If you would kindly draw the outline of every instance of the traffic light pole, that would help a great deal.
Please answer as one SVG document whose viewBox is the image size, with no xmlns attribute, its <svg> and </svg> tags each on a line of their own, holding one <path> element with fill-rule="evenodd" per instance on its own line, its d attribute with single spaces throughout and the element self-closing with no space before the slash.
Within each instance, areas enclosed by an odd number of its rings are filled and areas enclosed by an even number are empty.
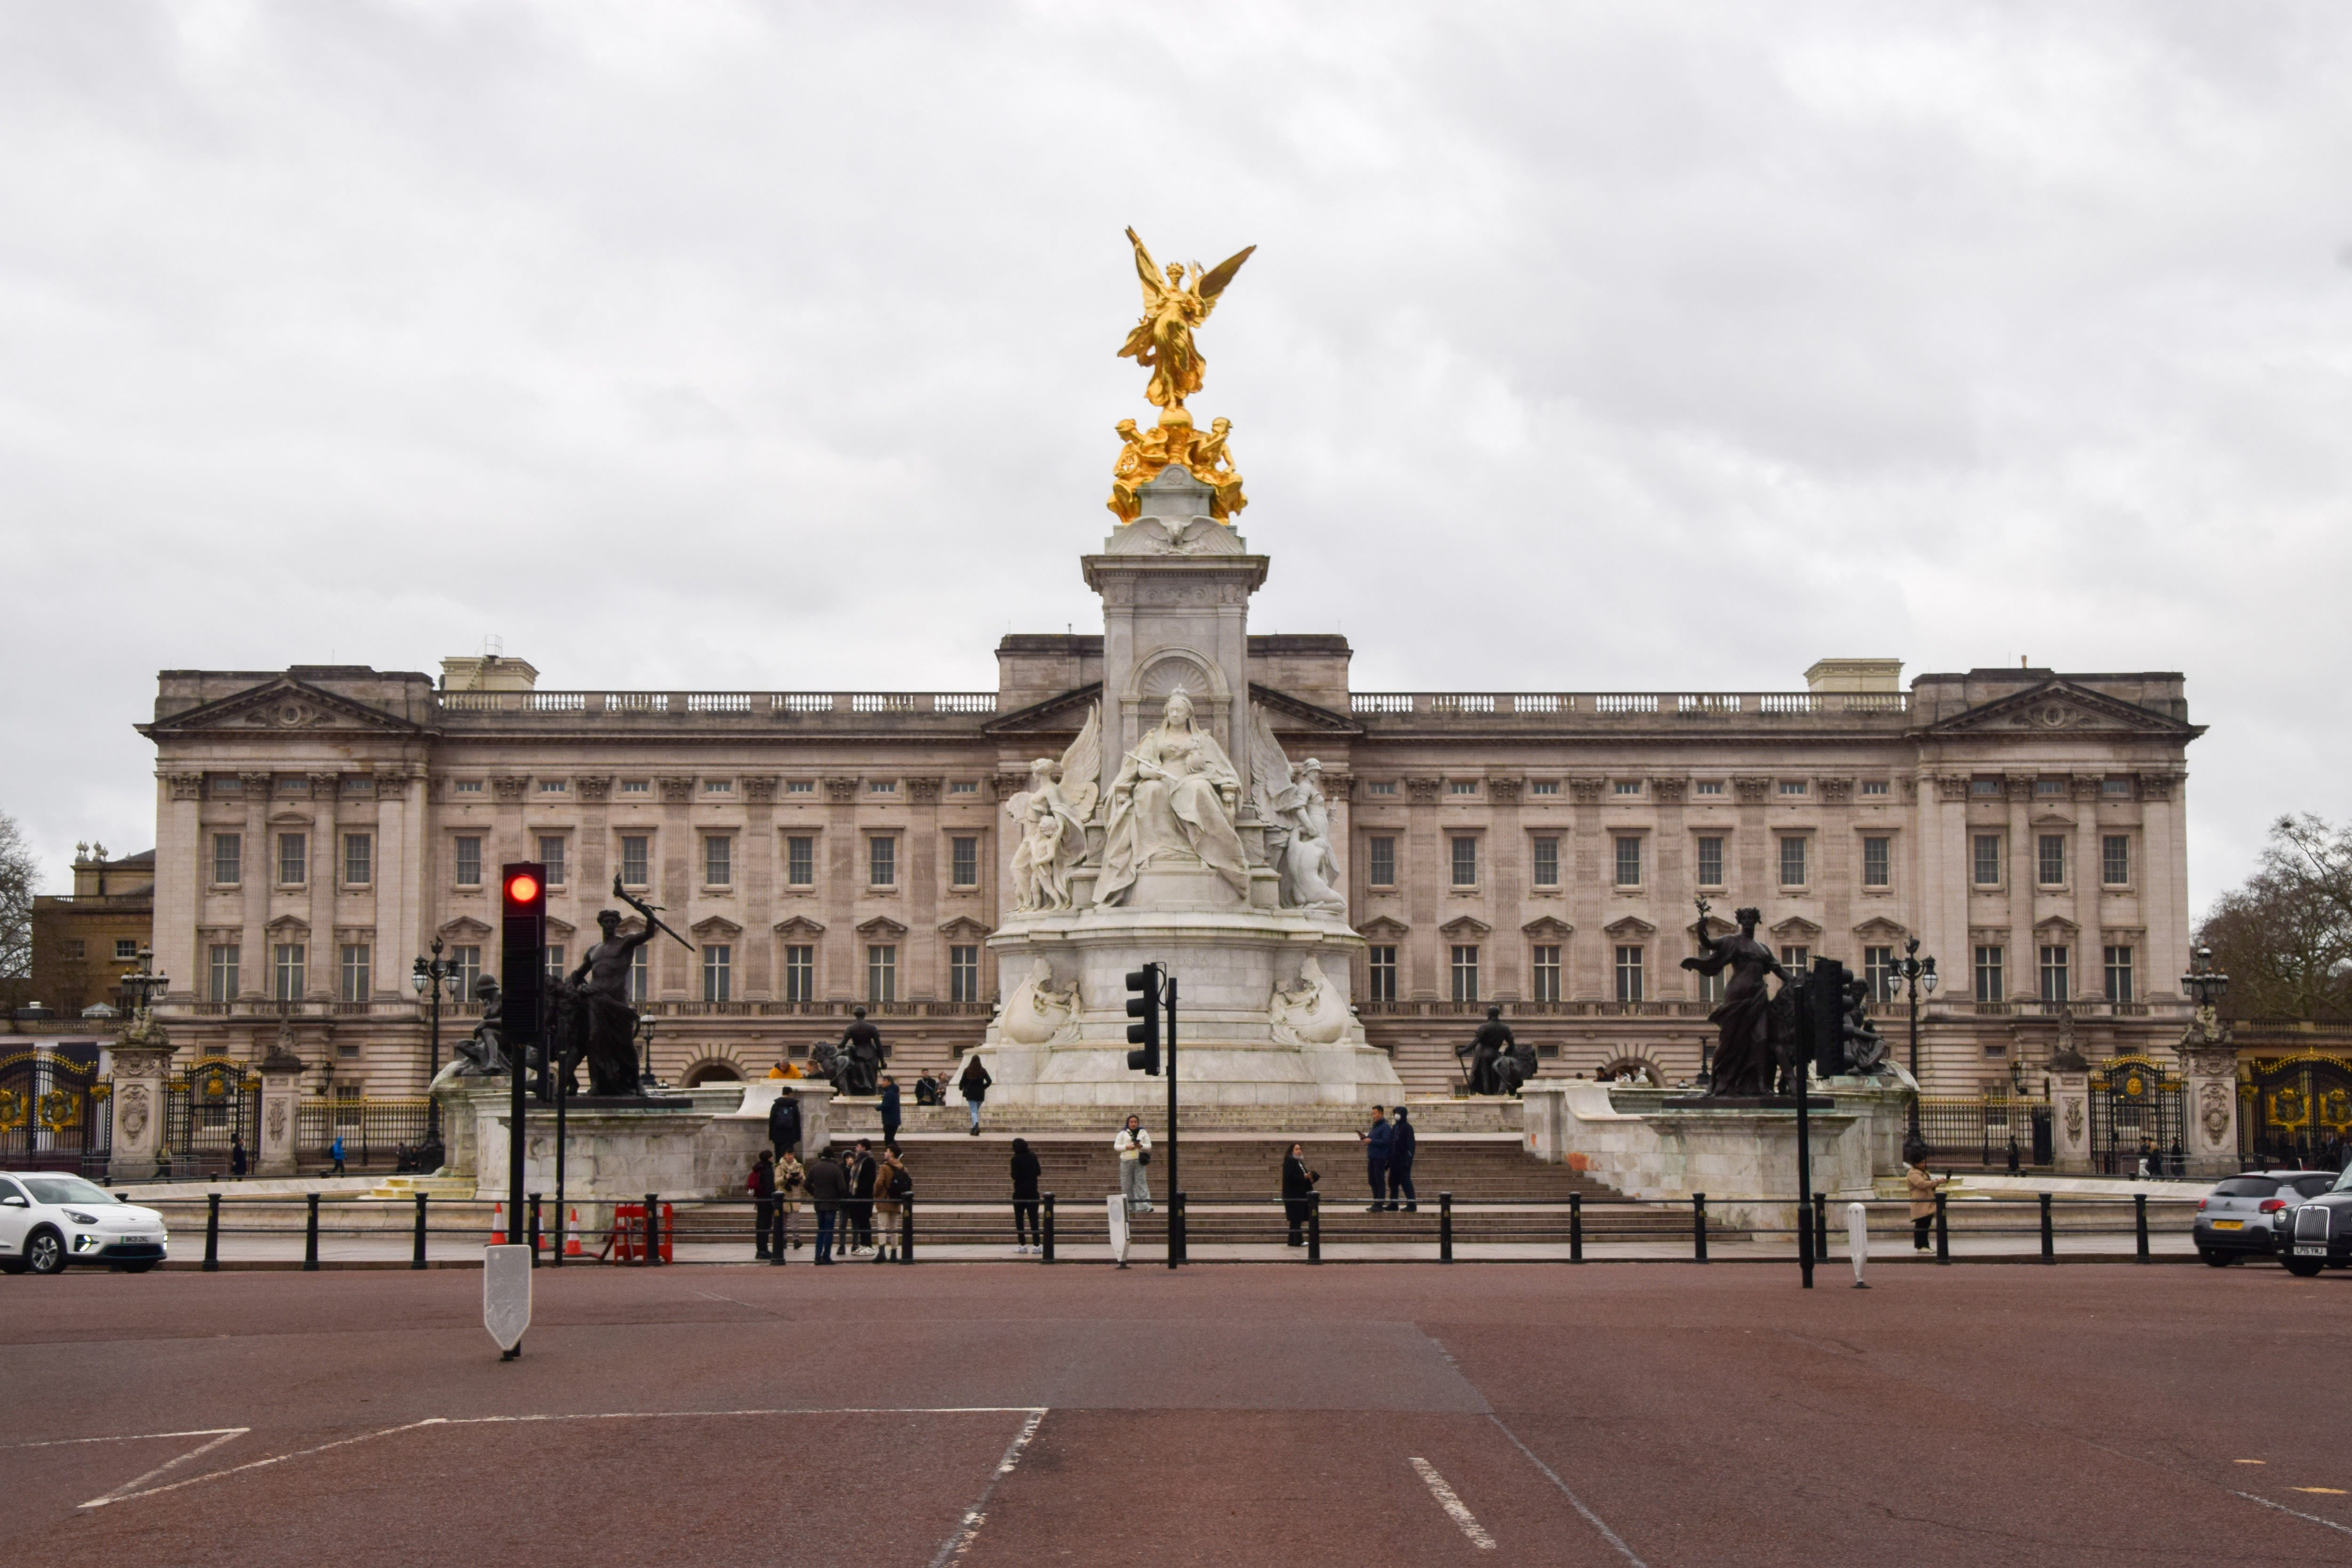
<svg viewBox="0 0 2352 1568">
<path fill-rule="evenodd" d="M 1177 1195 L 1181 1193 L 1178 1158 L 1177 980 L 1171 972 L 1165 976 L 1167 1016 L 1165 1067 L 1168 1089 L 1168 1148 L 1167 1187 L 1170 1204 L 1167 1265 L 1171 1271 L 1184 1260 L 1183 1210 Z"/>
</svg>

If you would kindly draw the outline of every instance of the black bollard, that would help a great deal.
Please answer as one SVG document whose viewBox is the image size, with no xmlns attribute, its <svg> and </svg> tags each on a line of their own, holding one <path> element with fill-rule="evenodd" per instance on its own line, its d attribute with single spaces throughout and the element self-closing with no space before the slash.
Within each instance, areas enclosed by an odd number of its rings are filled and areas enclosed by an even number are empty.
<svg viewBox="0 0 2352 1568">
<path fill-rule="evenodd" d="M 319 1215 L 320 1194 L 314 1192 L 308 1194 L 307 1206 L 305 1253 L 302 1268 L 304 1271 L 316 1271 L 319 1268 Z"/>
<path fill-rule="evenodd" d="M 1042 1203 L 1040 1261 L 1048 1264 L 1054 1262 L 1055 1256 L 1055 1194 L 1049 1192 L 1043 1194 Z"/>
<path fill-rule="evenodd" d="M 1320 1193 L 1309 1193 L 1308 1199 L 1309 1213 L 1307 1218 L 1307 1262 L 1314 1264 L 1321 1263 L 1320 1213 Z"/>
<path fill-rule="evenodd" d="M 2142 1264 L 2150 1262 L 2150 1245 L 2147 1215 L 2147 1194 L 2134 1194 L 2136 1242 L 2136 1261 Z"/>
<path fill-rule="evenodd" d="M 909 1263 L 914 1259 L 915 1239 L 915 1204 L 911 1196 L 903 1201 L 901 1215 L 898 1263 Z"/>
<path fill-rule="evenodd" d="M 1702 1192 L 1693 1194 L 1693 1213 L 1695 1261 L 1704 1263 L 1708 1261 L 1706 1215 L 1706 1194 Z"/>
<path fill-rule="evenodd" d="M 646 1217 L 645 1238 L 645 1262 L 647 1267 L 659 1266 L 660 1227 L 658 1194 L 649 1193 L 645 1197 Z"/>
<path fill-rule="evenodd" d="M 412 1270 L 421 1270 L 427 1268 L 427 1213 L 428 1194 L 421 1191 L 415 1194 L 412 1266 Z"/>
<path fill-rule="evenodd" d="M 2052 1194 L 2044 1193 L 2039 1195 L 2039 1205 L 2041 1256 L 2043 1263 L 2054 1263 L 2054 1237 Z"/>
<path fill-rule="evenodd" d="M 1583 1263 L 1583 1227 L 1580 1194 L 1571 1193 L 1570 1199 L 1570 1262 Z"/>
<path fill-rule="evenodd" d="M 208 1194 L 205 1247 L 202 1271 L 217 1271 L 219 1268 L 218 1248 L 221 1194 L 215 1193 Z"/>
<path fill-rule="evenodd" d="M 1950 1260 L 1947 1205 L 1948 1194 L 1939 1188 L 1934 1194 L 1934 1209 L 1935 1260 L 1938 1265 L 1948 1264 Z"/>
<path fill-rule="evenodd" d="M 1439 1261 L 1449 1264 L 1454 1261 L 1453 1197 L 1450 1191 L 1440 1191 L 1439 1239 L 1440 1247 Z"/>
</svg>

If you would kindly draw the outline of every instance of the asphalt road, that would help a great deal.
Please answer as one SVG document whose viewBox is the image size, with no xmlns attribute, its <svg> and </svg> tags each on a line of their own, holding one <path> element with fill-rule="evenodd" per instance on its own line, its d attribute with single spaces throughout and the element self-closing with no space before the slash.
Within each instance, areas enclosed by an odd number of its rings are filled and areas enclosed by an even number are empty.
<svg viewBox="0 0 2352 1568">
<path fill-rule="evenodd" d="M 9 1394 L 0 1424 L 10 1563 L 361 1566 L 449 1563 L 879 1565 L 1083 1563 L 1483 1564 L 2352 1563 L 2352 1418 L 2346 1415 L 2352 1276 L 2086 1264 L 2064 1268 L 1888 1268 L 1865 1293 L 1832 1276 L 1809 1295 L 1780 1269 L 1688 1266 L 1129 1269 L 1023 1266 L 542 1270 L 523 1357 L 503 1364 L 480 1324 L 481 1275 L 471 1271 L 83 1275 L 0 1280 Z"/>
</svg>

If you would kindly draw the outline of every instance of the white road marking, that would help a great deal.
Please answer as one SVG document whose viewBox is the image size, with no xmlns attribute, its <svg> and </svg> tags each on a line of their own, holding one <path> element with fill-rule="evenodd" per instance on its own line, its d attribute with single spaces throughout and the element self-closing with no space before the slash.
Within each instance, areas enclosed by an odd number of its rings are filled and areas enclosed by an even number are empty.
<svg viewBox="0 0 2352 1568">
<path fill-rule="evenodd" d="M 1495 1551 L 1496 1543 L 1436 1469 L 1423 1458 L 1415 1457 L 1409 1459 L 1437 1502 L 1476 1548 Z"/>
<path fill-rule="evenodd" d="M 2307 1521 L 2318 1524 L 2345 1534 L 2352 1535 L 2352 1527 L 2318 1516 L 2305 1513 L 2255 1495 L 2241 1492 L 2232 1493 L 2245 1500 Z"/>
<path fill-rule="evenodd" d="M 1026 1422 L 1012 1441 L 979 1499 L 966 1512 L 956 1531 L 950 1536 L 933 1560 L 930 1568 L 944 1568 L 947 1563 L 961 1559 L 972 1544 L 986 1518 L 985 1508 L 996 1487 L 1012 1473 L 1046 1412 L 1045 1407 L 1033 1408 Z"/>
<path fill-rule="evenodd" d="M 1613 1547 L 1637 1568 L 1648 1568 L 1647 1564 L 1633 1552 L 1626 1542 L 1581 1500 L 1550 1468 L 1543 1463 L 1498 1417 L 1490 1412 L 1489 1418 L 1538 1470 L 1542 1472 L 1569 1500 L 1580 1514 Z"/>
<path fill-rule="evenodd" d="M 245 1427 L 207 1429 L 189 1432 L 56 1440 L 1 1446 L 14 1447 L 61 1446 L 68 1444 L 143 1440 L 152 1437 L 219 1436 L 208 1443 L 105 1495 L 78 1506 L 87 1510 L 152 1496 L 382 1437 L 433 1426 L 458 1426 L 611 1420 L 870 1415 L 1025 1414 L 1031 1418 L 998 1468 L 995 1479 L 1008 1472 L 1045 1413 L 1045 1406 L 960 1406 L 956 1407 L 880 1407 L 763 1408 L 703 1411 L 619 1412 L 425 1418 L 142 1489 L 132 1489 L 187 1460 L 251 1430 Z"/>
</svg>

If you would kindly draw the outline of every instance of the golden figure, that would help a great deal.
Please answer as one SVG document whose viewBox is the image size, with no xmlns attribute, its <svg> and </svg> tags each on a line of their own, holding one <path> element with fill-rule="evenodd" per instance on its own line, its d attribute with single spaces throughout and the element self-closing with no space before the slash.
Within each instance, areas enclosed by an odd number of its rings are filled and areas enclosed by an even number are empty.
<svg viewBox="0 0 2352 1568">
<path fill-rule="evenodd" d="M 1243 476 L 1234 468 L 1228 446 L 1231 421 L 1220 416 L 1204 434 L 1188 423 L 1140 429 L 1133 419 L 1121 419 L 1116 427 L 1123 444 L 1115 463 L 1112 493 L 1106 504 L 1123 523 L 1133 521 L 1141 509 L 1137 490 L 1171 464 L 1182 467 L 1211 489 L 1210 512 L 1214 520 L 1230 524 L 1233 517 L 1248 504 L 1243 490 Z"/>
<path fill-rule="evenodd" d="M 1191 421 L 1184 398 L 1202 389 L 1205 362 L 1195 345 L 1194 331 L 1207 321 L 1221 295 L 1255 247 L 1250 246 L 1203 274 L 1199 265 L 1169 264 L 1165 282 L 1144 244 L 1130 226 L 1128 230 L 1142 289 L 1144 314 L 1118 353 L 1152 371 L 1147 388 L 1147 400 L 1162 410 L 1160 424 L 1165 426 L 1190 426 Z"/>
</svg>

